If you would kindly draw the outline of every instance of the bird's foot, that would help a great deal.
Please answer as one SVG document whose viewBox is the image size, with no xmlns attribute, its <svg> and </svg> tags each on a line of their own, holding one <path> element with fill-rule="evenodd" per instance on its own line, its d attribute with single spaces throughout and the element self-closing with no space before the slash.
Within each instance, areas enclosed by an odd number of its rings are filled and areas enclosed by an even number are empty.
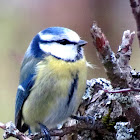
<svg viewBox="0 0 140 140">
<path fill-rule="evenodd" d="M 48 128 L 44 125 L 40 123 L 39 123 L 41 130 L 41 131 L 44 135 L 44 139 L 43 137 L 42 140 L 51 140 Z"/>
</svg>

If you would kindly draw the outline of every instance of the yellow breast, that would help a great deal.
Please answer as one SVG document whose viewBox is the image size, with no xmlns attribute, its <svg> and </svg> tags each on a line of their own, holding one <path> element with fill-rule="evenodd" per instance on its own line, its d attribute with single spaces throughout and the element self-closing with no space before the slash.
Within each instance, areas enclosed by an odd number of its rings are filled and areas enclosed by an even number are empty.
<svg viewBox="0 0 140 140">
<path fill-rule="evenodd" d="M 78 80 L 77 97 L 78 95 L 80 99 L 81 97 L 84 93 L 85 88 L 86 84 L 87 76 L 87 69 L 85 56 L 84 58 L 79 60 L 75 62 L 67 62 L 60 59 L 57 59 L 51 56 L 44 58 L 44 61 L 42 61 L 38 63 L 38 72 L 36 81 L 35 85 L 38 84 L 36 85 L 40 84 L 41 81 L 45 83 L 45 80 L 41 80 L 44 79 L 46 79 L 46 85 L 49 80 L 48 79 L 56 80 L 56 82 L 54 83 L 58 84 L 59 88 L 63 93 L 63 95 L 68 94 L 66 91 L 67 91 L 69 87 L 68 87 L 70 83 L 73 79 L 72 78 L 76 76 L 77 73 L 78 75 Z M 50 87 L 52 87 L 51 84 Z"/>
<path fill-rule="evenodd" d="M 45 60 L 38 63 L 38 68 L 39 72 L 38 74 L 38 78 L 42 77 L 42 75 L 48 75 L 48 73 L 44 74 L 45 72 L 49 72 L 45 70 L 48 69 L 52 70 L 50 71 L 53 72 L 59 76 L 69 76 L 70 73 L 74 73 L 72 74 L 79 72 L 81 75 L 82 73 L 84 78 L 85 77 L 87 73 L 86 62 L 85 58 L 79 60 L 75 62 L 67 62 L 60 59 L 57 59 L 51 56 L 47 57 L 46 56 Z"/>
</svg>

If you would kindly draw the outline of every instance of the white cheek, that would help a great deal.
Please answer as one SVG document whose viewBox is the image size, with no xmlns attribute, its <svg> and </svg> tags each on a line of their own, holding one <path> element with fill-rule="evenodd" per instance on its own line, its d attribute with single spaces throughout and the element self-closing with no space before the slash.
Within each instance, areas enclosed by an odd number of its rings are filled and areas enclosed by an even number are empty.
<svg viewBox="0 0 140 140">
<path fill-rule="evenodd" d="M 61 58 L 65 60 L 70 60 L 68 59 L 73 60 L 75 60 L 75 58 L 77 55 L 77 46 L 76 46 L 72 44 L 66 45 L 62 45 L 57 43 L 53 43 L 43 44 L 40 43 L 39 45 L 41 50 L 46 53 L 50 53 L 55 56 Z"/>
</svg>

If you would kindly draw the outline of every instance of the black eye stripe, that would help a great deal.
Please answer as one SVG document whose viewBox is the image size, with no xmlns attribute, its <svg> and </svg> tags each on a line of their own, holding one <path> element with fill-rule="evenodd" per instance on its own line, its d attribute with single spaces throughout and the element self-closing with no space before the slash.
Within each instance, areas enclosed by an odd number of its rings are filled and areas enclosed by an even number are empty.
<svg viewBox="0 0 140 140">
<path fill-rule="evenodd" d="M 56 41 L 58 43 L 63 44 L 61 45 L 72 44 L 78 44 L 75 42 L 70 42 L 69 40 L 65 39 Z"/>
<path fill-rule="evenodd" d="M 59 43 L 63 45 L 72 44 L 76 45 L 77 43 L 76 42 L 72 42 L 66 39 L 61 39 L 63 40 L 54 40 L 48 41 L 40 40 L 40 43 L 44 44 L 57 42 L 58 43 Z"/>
</svg>

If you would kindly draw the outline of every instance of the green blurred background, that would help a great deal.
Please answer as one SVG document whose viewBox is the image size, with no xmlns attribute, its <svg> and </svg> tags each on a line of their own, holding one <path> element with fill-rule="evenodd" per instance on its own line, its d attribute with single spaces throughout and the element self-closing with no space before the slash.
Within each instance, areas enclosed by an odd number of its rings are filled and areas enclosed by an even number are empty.
<svg viewBox="0 0 140 140">
<path fill-rule="evenodd" d="M 13 1 L 5 0 L 0 0 L 0 121 L 4 123 L 10 121 L 14 121 L 14 111 L 16 91 L 18 85 L 20 64 L 24 54 L 30 42 L 35 35 L 39 31 L 51 26 L 63 26 L 71 29 L 77 32 L 81 37 L 89 42 L 85 49 L 85 53 L 88 61 L 96 65 L 97 68 L 93 70 L 89 70 L 88 78 L 90 79 L 93 77 L 106 77 L 104 70 L 96 54 L 96 50 L 92 44 L 92 39 L 90 33 L 90 28 L 93 21 L 97 21 L 98 25 L 100 26 L 110 42 L 112 49 L 116 52 L 121 41 L 122 35 L 124 30 L 130 29 L 132 31 L 136 31 L 136 26 L 135 21 L 133 17 L 129 3 L 129 0 L 39 0 L 11 0 Z M 130 62 L 133 68 L 139 71 L 140 66 L 139 59 L 140 49 L 138 46 L 138 41 L 136 36 L 133 45 L 133 54 Z M 0 140 L 2 139 L 3 130 L 0 130 Z"/>
</svg>

